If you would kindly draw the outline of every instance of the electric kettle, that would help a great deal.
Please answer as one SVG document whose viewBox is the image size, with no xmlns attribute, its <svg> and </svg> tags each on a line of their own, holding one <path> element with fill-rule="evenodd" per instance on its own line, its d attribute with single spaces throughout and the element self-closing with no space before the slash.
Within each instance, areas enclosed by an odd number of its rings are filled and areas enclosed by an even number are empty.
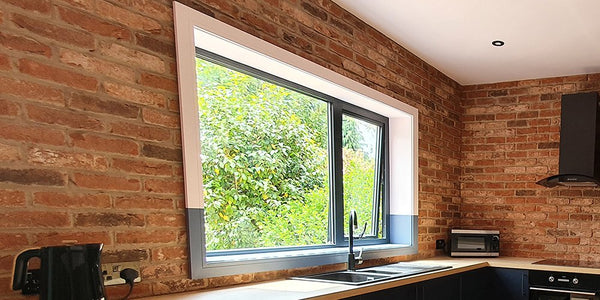
<svg viewBox="0 0 600 300">
<path fill-rule="evenodd" d="M 100 257 L 103 244 L 82 244 L 78 245 L 55 246 L 24 250 L 15 259 L 12 287 L 13 290 L 23 290 L 26 281 L 28 260 L 37 256 L 41 262 L 39 273 L 39 285 L 40 300 L 105 300 L 103 281 L 100 264 Z"/>
</svg>

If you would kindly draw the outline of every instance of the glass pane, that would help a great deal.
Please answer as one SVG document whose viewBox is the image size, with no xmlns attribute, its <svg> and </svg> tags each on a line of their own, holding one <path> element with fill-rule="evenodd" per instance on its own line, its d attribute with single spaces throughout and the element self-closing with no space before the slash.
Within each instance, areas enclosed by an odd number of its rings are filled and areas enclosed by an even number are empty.
<svg viewBox="0 0 600 300">
<path fill-rule="evenodd" d="M 350 209 L 356 209 L 359 229 L 354 231 L 355 238 L 364 232 L 364 236 L 381 238 L 381 198 L 378 170 L 381 154 L 381 130 L 379 126 L 348 115 L 343 115 L 342 119 L 343 155 L 343 180 L 344 202 L 344 224 L 347 224 Z M 345 236 L 349 235 L 347 225 L 344 230 Z"/>
<path fill-rule="evenodd" d="M 328 104 L 320 100 L 198 58 L 196 62 L 203 177 L 204 188 L 206 243 L 207 250 L 243 249 L 269 247 L 313 245 L 327 244 L 329 203 L 328 144 Z"/>
</svg>

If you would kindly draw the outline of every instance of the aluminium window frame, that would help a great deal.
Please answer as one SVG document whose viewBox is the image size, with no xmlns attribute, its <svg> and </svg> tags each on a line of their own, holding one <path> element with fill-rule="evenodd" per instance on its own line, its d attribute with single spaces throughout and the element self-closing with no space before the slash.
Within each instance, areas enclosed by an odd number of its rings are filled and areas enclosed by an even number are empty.
<svg viewBox="0 0 600 300">
<path fill-rule="evenodd" d="M 206 251 L 207 257 L 225 255 L 241 255 L 255 253 L 261 253 L 339 247 L 347 247 L 349 242 L 344 230 L 347 225 L 344 213 L 343 179 L 342 144 L 342 116 L 346 115 L 377 125 L 382 134 L 376 143 L 383 145 L 377 155 L 376 182 L 378 186 L 374 192 L 374 197 L 378 197 L 382 194 L 381 208 L 377 207 L 371 213 L 376 216 L 379 210 L 383 211 L 382 222 L 384 228 L 382 239 L 370 236 L 362 238 L 355 238 L 355 245 L 359 246 L 389 243 L 389 233 L 386 226 L 388 201 L 389 190 L 387 192 L 389 174 L 385 171 L 389 169 L 387 152 L 388 146 L 388 118 L 309 88 L 298 83 L 292 82 L 219 55 L 215 53 L 196 47 L 195 52 L 197 58 L 287 89 L 306 95 L 328 104 L 328 141 L 329 191 L 329 221 L 327 225 L 328 239 L 327 244 L 315 245 L 289 246 L 243 249 L 216 250 Z M 202 235 L 206 234 L 204 225 L 200 229 Z"/>
<path fill-rule="evenodd" d="M 389 220 L 389 138 L 389 119 L 381 115 L 344 102 L 341 116 L 346 115 L 353 118 L 370 123 L 378 127 L 379 135 L 376 146 L 378 155 L 375 162 L 375 185 L 379 184 L 379 187 L 374 187 L 372 203 L 372 208 L 378 208 L 374 210 L 370 221 L 372 234 L 355 241 L 355 245 L 363 245 L 381 243 L 371 241 L 384 241 L 389 244 L 389 226 L 386 225 Z M 381 212 L 382 238 L 377 238 L 379 227 L 379 217 Z M 360 225 L 364 220 L 358 220 Z M 343 166 L 343 161 L 338 163 Z M 347 229 L 343 225 L 342 230 Z M 347 242 L 347 236 L 343 239 Z M 343 231 L 343 235 L 347 234 Z"/>
<path fill-rule="evenodd" d="M 310 87 L 317 87 L 325 93 L 388 117 L 390 137 L 389 144 L 390 178 L 389 189 L 390 200 L 388 225 L 390 229 L 389 244 L 364 246 L 363 258 L 368 259 L 417 254 L 418 214 L 418 109 L 350 79 L 342 75 L 244 32 L 174 1 L 175 37 L 183 154 L 185 206 L 187 220 L 190 269 L 190 277 L 194 279 L 248 273 L 306 267 L 343 262 L 347 261 L 346 248 L 315 249 L 257 254 L 207 257 L 204 238 L 197 229 L 204 224 L 200 154 L 195 67 L 195 45 L 229 57 L 236 51 L 245 54 L 234 59 L 252 66 L 257 64 L 276 65 L 273 74 L 294 82 L 297 76 L 306 76 Z"/>
</svg>

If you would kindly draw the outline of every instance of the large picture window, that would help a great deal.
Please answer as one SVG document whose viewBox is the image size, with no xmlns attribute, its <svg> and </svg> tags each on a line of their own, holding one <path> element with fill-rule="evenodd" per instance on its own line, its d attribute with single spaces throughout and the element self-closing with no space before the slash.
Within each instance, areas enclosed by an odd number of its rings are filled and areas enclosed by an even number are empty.
<svg viewBox="0 0 600 300">
<path fill-rule="evenodd" d="M 208 254 L 223 253 L 218 250 L 234 250 L 249 253 L 272 247 L 288 248 L 314 246 L 343 245 L 348 238 L 347 228 L 343 220 L 347 219 L 351 209 L 357 210 L 362 229 L 353 237 L 365 243 L 376 243 L 385 238 L 383 212 L 385 195 L 383 182 L 386 176 L 384 155 L 387 127 L 387 118 L 348 104 L 340 100 L 227 59 L 216 54 L 197 49 L 196 65 L 202 172 L 204 186 L 206 250 Z M 342 168 L 336 167 L 335 154 L 342 152 Z M 336 207 L 343 208 L 343 217 L 336 216 Z M 335 124 L 341 115 L 342 124 Z M 336 239 L 336 232 L 345 232 Z M 336 181 L 344 184 L 336 186 Z"/>
<path fill-rule="evenodd" d="M 185 193 L 191 278 L 200 278 L 304 267 L 346 262 L 348 240 L 348 217 L 350 210 L 356 210 L 360 228 L 354 231 L 355 246 L 363 248 L 363 258 L 368 259 L 417 253 L 417 145 L 418 111 L 410 106 L 191 9 L 174 1 L 177 54 L 177 64 L 184 164 Z"/>
</svg>

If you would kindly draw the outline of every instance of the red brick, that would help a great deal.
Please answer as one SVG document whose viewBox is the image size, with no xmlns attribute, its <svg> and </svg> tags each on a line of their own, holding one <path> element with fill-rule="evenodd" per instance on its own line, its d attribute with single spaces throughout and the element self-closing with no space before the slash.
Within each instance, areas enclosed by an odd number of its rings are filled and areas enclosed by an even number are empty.
<svg viewBox="0 0 600 300">
<path fill-rule="evenodd" d="M 113 244 L 112 243 L 110 235 L 108 231 L 92 232 L 87 231 L 85 232 L 46 232 L 40 233 L 33 235 L 33 245 L 38 246 L 63 245 L 66 241 L 75 241 L 80 244 L 93 243 L 103 243 L 105 246 Z"/>
<path fill-rule="evenodd" d="M 171 57 L 175 57 L 175 46 L 173 42 L 169 42 L 159 39 L 154 36 L 148 35 L 141 33 L 136 33 L 135 37 L 136 44 L 147 49 L 157 53 Z"/>
<path fill-rule="evenodd" d="M 49 228 L 66 227 L 70 226 L 70 219 L 68 214 L 60 212 L 36 211 L 13 211 L 9 213 L 0 213 L 0 228 Z"/>
<path fill-rule="evenodd" d="M 580 238 L 578 237 L 559 237 L 561 238 L 557 238 L 557 242 L 564 245 L 565 244 L 578 245 L 580 242 Z"/>
<path fill-rule="evenodd" d="M 132 119 L 136 119 L 139 115 L 140 108 L 132 104 L 124 103 L 116 101 L 106 100 L 97 97 L 78 94 L 72 94 L 69 99 L 69 107 L 85 111 L 93 112 Z"/>
<path fill-rule="evenodd" d="M 51 6 L 50 0 L 29 0 L 25 1 L 21 0 L 2 0 L 2 1 L 21 8 L 27 10 L 35 11 L 43 13 L 49 13 L 51 9 L 52 5 Z"/>
<path fill-rule="evenodd" d="M 146 261 L 149 256 L 147 250 L 143 249 L 118 249 L 114 250 L 106 249 L 102 254 L 102 261 L 107 263 L 122 262 L 142 261 Z"/>
<path fill-rule="evenodd" d="M 342 64 L 342 59 L 339 55 L 321 47 L 315 46 L 314 49 L 316 55 L 324 60 L 329 64 L 337 66 L 341 66 Z"/>
<path fill-rule="evenodd" d="M 17 14 L 13 14 L 12 20 L 15 25 L 19 27 L 24 28 L 34 33 L 57 41 L 91 50 L 94 50 L 94 39 L 91 34 L 82 31 L 78 31 L 58 26 L 22 15 Z"/>
<path fill-rule="evenodd" d="M 161 247 L 163 248 L 153 249 L 151 256 L 153 261 L 176 260 L 180 260 L 187 259 L 188 255 L 187 254 L 187 247 Z"/>
<path fill-rule="evenodd" d="M 159 73 L 164 73 L 167 69 L 163 60 L 157 56 L 133 49 L 114 43 L 105 43 L 101 42 L 99 45 L 99 53 L 102 55 L 114 58 L 122 63 L 132 66 L 136 66 L 142 69 L 153 71 Z"/>
<path fill-rule="evenodd" d="M 343 60 L 342 62 L 343 68 L 361 77 L 365 77 L 365 72 L 362 67 L 362 66 L 359 65 L 350 60 Z"/>
<path fill-rule="evenodd" d="M 26 199 L 25 197 L 25 193 L 22 191 L 2 189 L 0 189 L 0 206 L 3 207 L 21 207 L 25 206 Z"/>
<path fill-rule="evenodd" d="M 376 64 L 372 61 L 363 56 L 359 55 L 356 55 L 356 62 L 360 64 L 362 67 L 374 70 L 376 69 Z"/>
<path fill-rule="evenodd" d="M 9 59 L 7 55 L 1 54 L 0 55 L 0 70 L 10 70 L 12 67 Z"/>
<path fill-rule="evenodd" d="M 250 13 L 241 13 L 241 19 L 246 22 L 251 23 L 256 28 L 260 31 L 272 37 L 278 37 L 278 31 L 279 27 L 275 24 L 272 23 L 258 15 L 252 12 Z M 303 48 L 305 47 L 300 47 Z"/>
<path fill-rule="evenodd" d="M 183 267 L 181 263 L 167 263 L 163 264 L 153 264 L 148 266 L 144 266 L 141 270 L 141 274 L 143 278 L 155 279 L 160 278 L 179 276 L 184 275 L 183 271 Z"/>
<path fill-rule="evenodd" d="M 311 41 L 311 42 L 315 48 L 319 46 L 326 46 L 327 44 L 327 39 L 321 34 L 312 29 L 308 28 L 304 26 L 299 26 L 299 31 L 301 35 Z M 324 59 L 322 56 L 318 56 L 319 58 Z"/>
<path fill-rule="evenodd" d="M 71 111 L 67 111 L 33 105 L 27 105 L 26 108 L 27 114 L 30 120 L 53 125 L 61 125 L 77 129 L 86 129 L 99 131 L 104 129 L 104 125 L 100 120 L 92 118 L 82 114 L 77 114 Z"/>
<path fill-rule="evenodd" d="M 160 108 L 165 108 L 167 104 L 168 99 L 165 95 L 147 90 L 139 89 L 124 85 L 108 82 L 103 83 L 104 91 L 109 95 L 132 103 L 136 103 L 144 105 L 148 105 Z"/>
<path fill-rule="evenodd" d="M 353 53 L 349 49 L 344 46 L 340 45 L 336 43 L 331 43 L 330 41 L 329 49 L 336 53 L 345 57 L 352 60 L 353 58 Z"/>
<path fill-rule="evenodd" d="M 144 183 L 144 190 L 148 192 L 157 193 L 171 194 L 182 195 L 183 193 L 183 181 L 171 180 L 147 179 Z"/>
<path fill-rule="evenodd" d="M 16 169 L 0 168 L 0 182 L 8 182 L 26 185 L 37 185 L 60 186 L 66 185 L 67 176 L 59 171 L 42 169 Z"/>
<path fill-rule="evenodd" d="M 143 126 L 130 123 L 120 122 L 111 124 L 111 133 L 128 137 L 132 137 L 146 140 L 155 141 L 165 141 L 169 140 L 171 136 L 169 131 L 166 129 L 157 127 L 149 126 Z"/>
<path fill-rule="evenodd" d="M 95 226 L 110 227 L 122 226 L 133 227 L 141 227 L 145 225 L 144 215 L 139 214 L 123 213 L 82 213 L 74 216 L 75 224 L 73 225 L 80 227 L 97 227 Z"/>
<path fill-rule="evenodd" d="M 46 86 L 35 83 L 14 79 L 12 78 L 0 77 L 0 86 L 2 86 L 2 93 L 4 93 L 29 99 L 50 103 L 55 105 L 64 106 L 64 96 L 62 91 Z"/>
<path fill-rule="evenodd" d="M 156 33 L 160 33 L 162 28 L 160 24 L 156 21 L 147 17 L 134 13 L 129 10 L 107 2 L 103 1 L 97 3 L 97 12 L 104 17 L 118 22 L 124 25 L 129 28 L 143 30 L 149 32 Z"/>
<path fill-rule="evenodd" d="M 114 158 L 111 166 L 115 169 L 120 170 L 131 173 L 147 175 L 151 175 L 168 176 L 173 174 L 172 169 L 170 164 L 159 163 L 155 162 L 139 160 L 123 159 L 118 158 Z"/>
<path fill-rule="evenodd" d="M 67 3 L 70 5 L 75 7 L 80 8 L 87 10 L 93 10 L 93 9 L 95 5 L 95 0 L 63 0 L 61 1 Z"/>
<path fill-rule="evenodd" d="M 135 244 L 158 243 L 172 243 L 177 241 L 177 232 L 172 230 L 156 230 L 152 231 L 148 230 L 138 231 L 131 230 L 124 232 L 116 232 L 116 239 L 117 243 L 122 244 Z"/>
<path fill-rule="evenodd" d="M 130 179 L 121 177 L 117 177 L 105 175 L 98 175 L 77 173 L 73 175 L 72 181 L 76 186 L 84 188 L 107 190 L 135 191 L 139 191 L 141 186 L 139 179 Z"/>
<path fill-rule="evenodd" d="M 135 82 L 135 71 L 128 67 L 114 63 L 79 52 L 68 50 L 62 50 L 60 53 L 60 61 L 66 64 L 78 67 L 91 73 L 99 75 L 99 74 L 114 78 L 124 82 Z"/>
<path fill-rule="evenodd" d="M 144 108 L 142 111 L 142 117 L 145 123 L 151 124 L 158 125 L 170 128 L 180 128 L 180 119 L 179 115 L 174 114 L 156 110 Z"/>
<path fill-rule="evenodd" d="M 24 233 L 18 233 L 0 232 L 0 249 L 7 250 L 14 249 L 18 249 L 20 250 L 29 244 L 26 236 Z"/>
<path fill-rule="evenodd" d="M 170 227 L 185 228 L 186 224 L 185 214 L 175 214 L 157 213 L 147 215 L 147 226 L 164 227 Z"/>
<path fill-rule="evenodd" d="M 0 255 L 0 273 L 4 273 L 8 274 L 13 272 L 14 268 L 13 270 L 14 257 L 11 255 Z"/>
<path fill-rule="evenodd" d="M 147 16 L 151 16 L 156 19 L 169 22 L 173 22 L 173 14 L 171 5 L 166 5 L 157 1 L 139 0 L 132 0 L 131 5 L 134 9 L 142 14 Z"/>
<path fill-rule="evenodd" d="M 22 157 L 20 148 L 17 146 L 10 145 L 6 144 L 1 144 L 0 142 L 0 161 L 7 162 L 12 162 L 21 160 Z"/>
<path fill-rule="evenodd" d="M 52 49 L 47 45 L 41 43 L 32 39 L 27 37 L 11 35 L 7 33 L 0 33 L 0 45 L 8 49 L 26 52 L 29 53 L 42 55 L 46 57 L 51 57 L 52 53 Z"/>
<path fill-rule="evenodd" d="M 127 28 L 113 24 L 89 14 L 74 10 L 61 7 L 58 7 L 59 14 L 62 20 L 66 22 L 77 26 L 89 32 L 92 32 L 103 36 L 112 37 L 119 39 L 130 40 L 131 38 L 131 33 Z"/>
<path fill-rule="evenodd" d="M 17 125 L 0 121 L 0 138 L 8 139 L 26 142 L 38 143 L 54 145 L 65 145 L 65 137 L 63 131 L 51 129 L 45 127 Z"/>
<path fill-rule="evenodd" d="M 177 81 L 174 79 L 167 78 L 147 73 L 142 73 L 140 76 L 140 82 L 141 84 L 152 88 L 156 88 L 165 90 L 173 93 L 177 93 L 178 91 Z"/>
<path fill-rule="evenodd" d="M 40 63 L 27 59 L 19 59 L 19 70 L 23 73 L 39 78 L 56 82 L 68 86 L 83 90 L 96 91 L 98 86 L 98 82 L 95 78 L 77 73 L 72 71 L 51 66 Z"/>
<path fill-rule="evenodd" d="M 19 105 L 11 101 L 0 99 L 0 115 L 7 116 L 13 116 L 11 117 L 18 116 L 20 113 L 20 109 Z"/>
<path fill-rule="evenodd" d="M 107 137 L 93 134 L 83 133 L 73 133 L 69 135 L 74 146 L 77 147 L 96 151 L 117 153 L 133 155 L 139 155 L 139 147 L 137 143 L 131 140 L 112 137 Z"/>
<path fill-rule="evenodd" d="M 81 207 L 92 208 L 107 208 L 111 207 L 111 202 L 110 197 L 106 194 L 81 194 L 79 193 L 75 194 L 60 192 L 35 192 L 33 200 L 35 205 L 54 207 L 64 207 L 69 208 L 73 207 L 83 208 Z"/>
<path fill-rule="evenodd" d="M 173 199 L 169 198 L 160 198 L 139 194 L 128 196 L 120 196 L 115 199 L 115 208 L 120 209 L 142 209 L 146 210 L 159 209 L 173 209 L 174 207 Z"/>
</svg>

